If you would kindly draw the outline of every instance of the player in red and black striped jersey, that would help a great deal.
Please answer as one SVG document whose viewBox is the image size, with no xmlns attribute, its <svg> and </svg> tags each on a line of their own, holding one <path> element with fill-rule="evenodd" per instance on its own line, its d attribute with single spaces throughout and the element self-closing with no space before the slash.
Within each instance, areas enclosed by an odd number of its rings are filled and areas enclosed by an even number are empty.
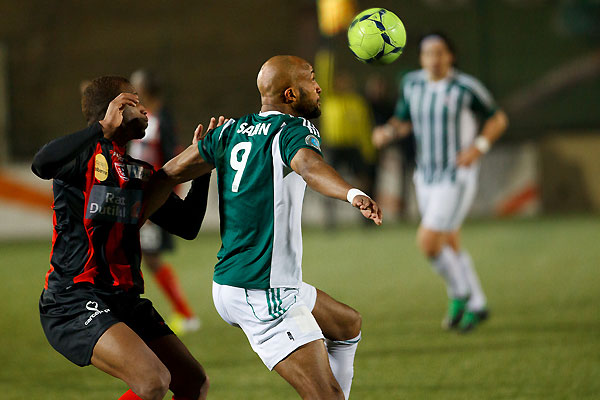
<svg viewBox="0 0 600 400">
<path fill-rule="evenodd" d="M 141 256 L 139 230 L 147 218 L 172 233 L 187 239 L 196 238 L 205 213 L 210 173 L 194 180 L 186 198 L 182 200 L 173 193 L 156 212 L 164 196 L 147 207 L 156 192 L 152 165 L 131 158 L 125 152 L 125 146 L 130 140 L 143 137 L 147 124 L 146 111 L 127 79 L 118 77 L 103 77 L 93 80 L 83 93 L 82 109 L 89 126 L 83 130 L 47 143 L 35 156 L 32 166 L 33 173 L 44 179 L 53 179 L 54 203 L 54 226 L 50 266 L 39 304 L 42 325 L 51 346 L 80 367 L 91 364 L 124 381 L 132 388 L 121 399 L 162 399 L 169 388 L 174 394 L 174 399 L 204 399 L 208 389 L 208 379 L 202 367 L 164 322 L 149 300 L 140 297 L 145 288 L 140 268 Z M 203 133 L 200 125 L 195 133 L 194 140 Z M 209 130 L 217 124 L 213 118 Z"/>
</svg>

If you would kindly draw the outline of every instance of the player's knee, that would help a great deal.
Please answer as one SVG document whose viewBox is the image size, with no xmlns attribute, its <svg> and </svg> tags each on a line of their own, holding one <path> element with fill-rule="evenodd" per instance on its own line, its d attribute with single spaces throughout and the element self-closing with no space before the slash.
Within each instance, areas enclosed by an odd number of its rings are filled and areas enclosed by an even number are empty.
<svg viewBox="0 0 600 400">
<path fill-rule="evenodd" d="M 151 400 L 162 400 L 169 389 L 171 378 L 169 371 L 165 368 L 162 368 L 157 370 L 152 374 L 146 377 L 139 387 L 134 389 L 134 391 L 140 398 Z"/>
<path fill-rule="evenodd" d="M 210 382 L 209 378 L 203 370 L 202 369 L 201 373 L 196 376 L 196 380 L 195 380 L 197 387 L 197 399 L 200 400 L 206 399 L 208 391 L 210 386 Z"/>
<path fill-rule="evenodd" d="M 428 258 L 436 258 L 441 250 L 441 247 L 436 237 L 428 232 L 420 232 L 417 236 L 417 244 L 422 253 Z"/>
<path fill-rule="evenodd" d="M 344 394 L 337 381 L 331 384 L 330 387 L 329 393 L 324 394 L 324 396 L 318 397 L 318 399 L 327 400 L 344 400 L 345 398 Z"/>
<path fill-rule="evenodd" d="M 336 341 L 339 340 L 349 340 L 355 338 L 360 334 L 362 325 L 362 317 L 360 313 L 348 306 L 345 312 L 344 317 L 337 322 L 335 331 L 331 331 L 329 336 L 327 336 L 328 339 Z"/>
<path fill-rule="evenodd" d="M 206 399 L 210 386 L 210 381 L 208 376 L 206 375 L 204 375 L 204 380 L 202 383 L 200 390 L 200 394 L 198 398 L 200 400 Z"/>
<path fill-rule="evenodd" d="M 171 389 L 176 396 L 180 396 L 184 398 L 195 399 L 205 399 L 209 388 L 209 379 L 202 367 L 198 364 L 196 368 L 189 368 L 183 376 L 179 375 L 177 379 L 173 379 L 171 385 Z"/>
<path fill-rule="evenodd" d="M 361 314 L 357 311 L 353 309 L 352 310 L 352 315 L 351 322 L 348 327 L 348 331 L 346 333 L 347 339 L 351 339 L 356 337 L 360 334 L 362 325 L 362 318 Z"/>
</svg>

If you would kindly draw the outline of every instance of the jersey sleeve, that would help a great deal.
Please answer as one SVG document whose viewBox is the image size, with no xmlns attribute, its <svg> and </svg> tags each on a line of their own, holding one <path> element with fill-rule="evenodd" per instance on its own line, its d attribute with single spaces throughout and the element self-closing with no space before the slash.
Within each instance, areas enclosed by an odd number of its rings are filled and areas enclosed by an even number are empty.
<svg viewBox="0 0 600 400">
<path fill-rule="evenodd" d="M 220 136 L 225 125 L 220 126 L 222 127 L 218 127 L 207 134 L 202 140 L 198 141 L 198 148 L 200 156 L 208 163 L 215 164 L 215 154 L 216 146 L 218 142 Z"/>
<path fill-rule="evenodd" d="M 103 137 L 101 125 L 98 122 L 86 128 L 73 134 L 56 139 L 43 146 L 35 156 L 32 165 L 32 171 L 41 178 L 46 179 L 59 179 L 68 182 L 76 181 L 84 172 L 86 168 L 87 162 L 92 153 L 97 142 Z"/>
<path fill-rule="evenodd" d="M 498 107 L 493 97 L 486 87 L 477 80 L 473 79 L 467 87 L 472 96 L 471 109 L 476 113 L 486 119 L 492 116 L 498 109 Z"/>
<path fill-rule="evenodd" d="M 411 121 L 410 113 L 410 109 L 408 91 L 408 85 L 407 80 L 405 77 L 402 81 L 400 91 L 400 96 L 396 105 L 396 107 L 394 112 L 394 116 L 399 119 L 403 121 Z"/>
<path fill-rule="evenodd" d="M 321 139 L 320 134 L 316 127 L 309 121 L 302 119 L 302 124 L 295 124 L 286 126 L 283 130 L 280 137 L 280 146 L 282 159 L 287 166 L 290 166 L 291 161 L 298 151 L 303 148 L 308 148 L 322 155 L 321 146 Z"/>
</svg>

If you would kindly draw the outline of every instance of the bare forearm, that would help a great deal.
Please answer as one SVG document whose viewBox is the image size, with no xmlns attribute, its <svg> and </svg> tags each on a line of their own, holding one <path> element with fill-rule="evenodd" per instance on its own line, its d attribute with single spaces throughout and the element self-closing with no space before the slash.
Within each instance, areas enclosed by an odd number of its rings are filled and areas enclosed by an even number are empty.
<svg viewBox="0 0 600 400">
<path fill-rule="evenodd" d="M 315 162 L 311 167 L 304 170 L 300 174 L 310 188 L 326 196 L 344 201 L 346 201 L 346 195 L 352 186 L 345 181 L 334 169 L 323 161 L 319 162 Z"/>
</svg>

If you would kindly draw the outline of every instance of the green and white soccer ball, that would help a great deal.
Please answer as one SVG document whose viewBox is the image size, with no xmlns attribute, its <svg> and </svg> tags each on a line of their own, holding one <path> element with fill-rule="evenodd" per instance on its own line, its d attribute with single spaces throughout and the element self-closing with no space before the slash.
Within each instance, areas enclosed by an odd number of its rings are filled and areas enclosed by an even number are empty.
<svg viewBox="0 0 600 400">
<path fill-rule="evenodd" d="M 371 8 L 360 13 L 354 18 L 349 27 L 348 32 L 348 40 L 350 49 L 358 60 L 365 63 L 389 64 L 398 58 L 402 52 L 406 42 L 406 32 L 403 24 L 399 17 L 387 10 L 382 8 Z"/>
</svg>

